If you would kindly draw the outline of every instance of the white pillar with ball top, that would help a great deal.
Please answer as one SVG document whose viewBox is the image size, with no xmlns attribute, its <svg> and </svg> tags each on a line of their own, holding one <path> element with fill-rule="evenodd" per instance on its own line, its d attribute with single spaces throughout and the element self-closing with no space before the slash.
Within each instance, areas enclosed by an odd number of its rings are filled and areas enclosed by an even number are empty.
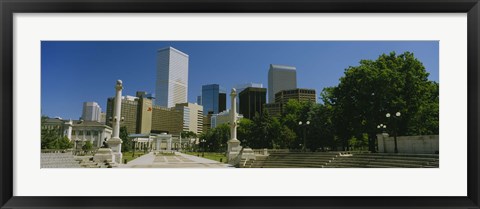
<svg viewBox="0 0 480 209">
<path fill-rule="evenodd" d="M 231 95 L 230 93 L 231 99 L 230 119 L 231 139 L 227 142 L 228 144 L 228 163 L 231 164 L 236 164 L 238 160 L 238 155 L 239 155 L 242 148 L 240 145 L 240 141 L 237 138 L 237 114 L 235 110 L 236 110 L 236 98 L 237 94 L 235 88 L 232 88 Z"/>
<path fill-rule="evenodd" d="M 114 156 L 114 159 L 116 163 L 121 163 L 122 161 L 122 156 L 121 149 L 122 139 L 120 139 L 119 134 L 120 130 L 121 112 L 121 101 L 123 85 L 121 80 L 117 80 L 115 88 L 116 92 L 114 109 L 113 126 L 113 134 L 111 138 L 107 141 L 107 143 L 113 152 Z"/>
</svg>

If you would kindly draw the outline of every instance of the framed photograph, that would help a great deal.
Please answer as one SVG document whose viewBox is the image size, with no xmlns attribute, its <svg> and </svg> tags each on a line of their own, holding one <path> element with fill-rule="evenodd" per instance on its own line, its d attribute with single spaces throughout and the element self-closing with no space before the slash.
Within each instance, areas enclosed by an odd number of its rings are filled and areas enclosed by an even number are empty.
<svg viewBox="0 0 480 209">
<path fill-rule="evenodd" d="M 101 1 L 1 1 L 1 89 L 0 198 L 1 208 L 110 208 L 114 207 L 133 208 L 372 208 L 479 208 L 478 127 L 479 105 L 479 0 L 387 1 L 239 1 Z"/>
</svg>

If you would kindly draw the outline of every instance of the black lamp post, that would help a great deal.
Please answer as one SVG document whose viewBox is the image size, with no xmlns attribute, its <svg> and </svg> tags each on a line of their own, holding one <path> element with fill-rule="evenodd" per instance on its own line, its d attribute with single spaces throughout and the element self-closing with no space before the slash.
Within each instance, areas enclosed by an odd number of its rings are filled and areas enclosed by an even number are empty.
<svg viewBox="0 0 480 209">
<path fill-rule="evenodd" d="M 203 146 L 202 153 L 202 157 L 204 157 L 205 147 L 206 140 L 204 139 L 201 140 Z"/>
<path fill-rule="evenodd" d="M 138 140 L 138 138 L 133 140 L 132 139 L 133 144 L 133 148 L 132 157 L 134 157 L 135 156 L 136 144 Z"/>
<path fill-rule="evenodd" d="M 397 120 L 401 115 L 401 113 L 397 111 L 395 115 L 390 115 L 392 114 L 388 113 L 386 115 L 387 118 L 393 117 L 392 118 L 394 121 L 394 152 L 397 153 L 398 153 L 397 140 Z"/>
<path fill-rule="evenodd" d="M 302 151 L 304 151 L 305 153 L 306 149 L 306 129 L 307 127 L 310 123 L 311 122 L 307 120 L 305 124 L 304 125 L 302 121 L 299 121 L 299 126 L 303 126 L 304 130 L 303 128 L 303 140 Z"/>
</svg>

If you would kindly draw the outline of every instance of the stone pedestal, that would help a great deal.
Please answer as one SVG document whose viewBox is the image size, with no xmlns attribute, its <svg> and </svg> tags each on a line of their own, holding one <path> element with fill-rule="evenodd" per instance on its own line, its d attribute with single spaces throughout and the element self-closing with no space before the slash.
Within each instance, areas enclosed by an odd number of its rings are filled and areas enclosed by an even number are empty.
<svg viewBox="0 0 480 209">
<path fill-rule="evenodd" d="M 100 163 L 104 163 L 106 160 L 108 163 L 115 162 L 115 158 L 113 153 L 111 149 L 109 148 L 99 148 L 95 155 L 93 157 L 94 162 Z"/>
<path fill-rule="evenodd" d="M 108 140 L 107 139 L 107 143 L 113 153 L 114 157 L 114 161 L 113 162 L 120 164 L 122 163 L 122 157 L 123 157 L 121 152 L 121 148 L 122 140 L 119 138 L 113 137 Z"/>
<path fill-rule="evenodd" d="M 239 156 L 241 149 L 242 151 L 242 146 L 240 146 L 240 141 L 238 140 L 230 140 L 226 143 L 228 143 L 228 163 L 232 165 L 234 165 L 238 163 L 239 159 L 238 154 Z"/>
<path fill-rule="evenodd" d="M 378 145 L 378 149 L 377 151 L 382 153 L 386 153 L 387 151 L 387 149 L 385 145 L 385 140 L 388 139 L 389 135 L 390 134 L 384 133 L 380 134 L 377 134 L 377 142 L 376 144 Z M 380 140 L 383 143 L 379 143 Z"/>
</svg>

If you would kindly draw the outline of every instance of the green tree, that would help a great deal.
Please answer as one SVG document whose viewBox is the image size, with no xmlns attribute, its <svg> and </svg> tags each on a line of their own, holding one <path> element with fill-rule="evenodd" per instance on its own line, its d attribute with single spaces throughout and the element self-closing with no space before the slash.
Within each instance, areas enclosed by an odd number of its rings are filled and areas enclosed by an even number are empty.
<svg viewBox="0 0 480 209">
<path fill-rule="evenodd" d="M 54 149 L 56 142 L 59 138 L 57 129 L 51 129 L 43 128 L 41 131 L 41 148 L 44 149 Z"/>
<path fill-rule="evenodd" d="M 426 133 L 438 134 L 438 91 L 434 91 L 439 87 L 433 82 L 428 80 L 428 75 L 422 63 L 414 57 L 413 53 L 406 52 L 398 56 L 393 52 L 389 54 L 383 54 L 376 60 L 361 60 L 359 66 L 351 66 L 345 70 L 345 75 L 341 77 L 339 85 L 328 90 L 326 101 L 333 106 L 334 117 L 333 117 L 336 134 L 341 140 L 344 147 L 349 147 L 349 140 L 354 138 L 358 140 L 367 134 L 369 150 L 375 151 L 375 141 L 378 123 L 388 124 L 391 133 L 396 126 L 398 135 L 414 135 Z M 395 127 L 393 120 L 389 120 L 385 117 L 386 113 L 394 114 L 399 111 L 402 115 L 395 122 Z"/>
<path fill-rule="evenodd" d="M 62 133 L 58 127 L 56 128 L 42 128 L 41 131 L 41 149 L 68 149 L 73 147 L 73 143 L 65 136 L 62 137 Z M 48 118 L 49 117 L 43 116 L 41 118 L 41 124 L 44 124 Z"/>
<path fill-rule="evenodd" d="M 126 126 L 122 126 L 120 129 L 119 133 L 119 137 L 122 139 L 122 143 L 121 150 L 123 152 L 128 152 L 132 150 L 133 150 L 133 142 L 131 138 L 127 136 L 129 136 L 128 130 Z"/>
<path fill-rule="evenodd" d="M 317 144 L 311 142 L 317 141 L 318 136 L 311 135 L 312 127 L 312 120 L 315 114 L 315 109 L 317 108 L 317 104 L 313 102 L 300 102 L 296 100 L 289 100 L 286 104 L 284 108 L 284 113 L 281 118 L 282 124 L 286 126 L 289 129 L 295 132 L 296 137 L 295 140 L 292 140 L 288 148 L 295 149 L 302 149 L 304 142 L 304 135 L 306 138 L 306 144 L 308 149 L 315 150 L 316 146 L 313 146 Z M 310 121 L 310 125 L 306 125 L 306 121 Z M 304 125 L 298 125 L 300 121 Z"/>
<path fill-rule="evenodd" d="M 213 133 L 211 136 L 212 136 L 208 141 L 207 139 L 208 150 L 214 152 L 218 152 L 222 151 L 223 147 L 225 147 L 228 140 L 229 140 L 230 136 L 230 128 L 228 124 L 222 124 L 213 129 Z"/>
<path fill-rule="evenodd" d="M 271 127 L 269 130 L 269 135 L 272 139 L 273 143 L 272 144 L 272 148 L 277 149 L 282 149 L 289 148 L 290 145 L 294 142 L 297 137 L 297 136 L 293 130 L 282 124 L 280 122 L 277 118 L 273 118 L 272 122 Z"/>
<path fill-rule="evenodd" d="M 252 121 L 253 125 L 251 133 L 250 139 L 248 139 L 248 145 L 249 147 L 257 149 L 262 148 L 271 148 L 273 147 L 273 143 L 272 138 L 270 131 L 271 129 L 272 119 L 269 115 L 267 111 L 265 111 L 261 114 L 256 113 Z"/>
<path fill-rule="evenodd" d="M 72 141 L 70 141 L 66 136 L 60 137 L 59 135 L 57 142 L 56 140 L 55 149 L 68 149 L 73 148 L 74 145 Z"/>
<path fill-rule="evenodd" d="M 254 125 L 252 120 L 245 118 L 243 118 L 239 120 L 237 130 L 237 136 L 239 141 L 240 139 L 242 146 L 249 146 L 249 142 L 252 138 L 252 133 L 254 126 Z"/>
<path fill-rule="evenodd" d="M 333 106 L 328 104 L 319 104 L 315 106 L 314 113 L 312 117 L 311 126 L 309 130 L 309 134 L 308 136 L 307 147 L 311 150 L 316 150 L 320 149 L 325 151 L 327 147 L 332 148 L 337 146 L 335 139 L 335 128 L 333 122 Z"/>
<path fill-rule="evenodd" d="M 206 142 L 199 144 L 199 150 L 203 150 L 204 149 L 209 152 L 223 152 L 226 147 L 227 141 L 229 140 L 230 136 L 230 128 L 228 124 L 222 124 L 205 132 L 203 133 L 199 136 L 200 141 L 206 140 L 204 141 Z"/>
<path fill-rule="evenodd" d="M 91 151 L 93 149 L 93 145 L 92 142 L 88 141 L 87 140 L 83 146 L 82 145 L 82 150 L 86 152 Z"/>
<path fill-rule="evenodd" d="M 184 140 L 185 139 L 197 138 L 197 134 L 195 132 L 189 131 L 183 131 L 181 132 L 181 136 Z"/>
</svg>

